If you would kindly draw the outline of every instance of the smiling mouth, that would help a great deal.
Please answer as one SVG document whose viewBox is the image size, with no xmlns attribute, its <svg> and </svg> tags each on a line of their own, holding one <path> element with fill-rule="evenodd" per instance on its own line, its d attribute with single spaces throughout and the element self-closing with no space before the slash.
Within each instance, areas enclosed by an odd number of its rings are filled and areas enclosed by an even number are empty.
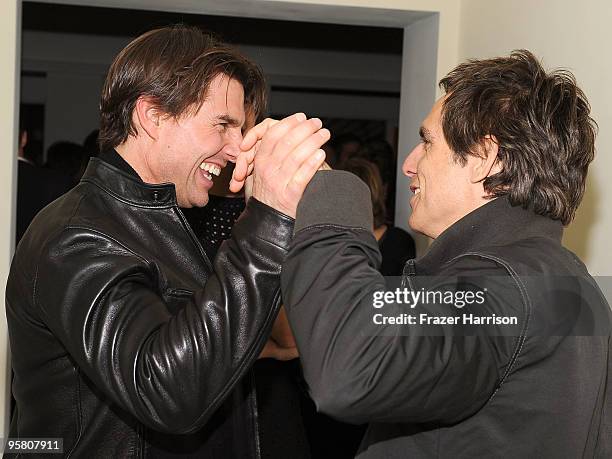
<svg viewBox="0 0 612 459">
<path fill-rule="evenodd" d="M 202 162 L 199 167 L 202 170 L 208 173 L 204 175 L 208 180 L 212 180 L 213 176 L 219 176 L 221 171 L 221 167 L 218 165 L 212 163 Z"/>
<path fill-rule="evenodd" d="M 420 193 L 420 187 L 419 187 L 415 185 L 411 185 L 410 188 L 410 189 L 414 195 L 416 195 Z"/>
</svg>

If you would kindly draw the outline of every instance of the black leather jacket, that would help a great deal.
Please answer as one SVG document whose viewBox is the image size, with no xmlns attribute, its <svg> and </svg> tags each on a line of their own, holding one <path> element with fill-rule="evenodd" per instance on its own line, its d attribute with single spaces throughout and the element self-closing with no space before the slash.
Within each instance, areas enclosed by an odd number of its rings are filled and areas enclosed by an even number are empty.
<svg viewBox="0 0 612 459">
<path fill-rule="evenodd" d="M 562 224 L 519 207 L 513 207 L 503 196 L 480 207 L 456 222 L 436 239 L 424 257 L 407 263 L 402 281 L 409 291 L 432 290 L 459 292 L 459 286 L 486 292 L 484 303 L 458 309 L 454 305 L 401 307 L 398 312 L 462 317 L 465 312 L 480 316 L 517 317 L 518 326 L 507 335 L 503 325 L 468 327 L 410 327 L 403 325 L 374 325 L 374 315 L 387 309 L 374 309 L 371 292 L 384 289 L 387 281 L 376 271 L 381 258 L 373 234 L 369 190 L 355 178 L 341 171 L 319 172 L 308 186 L 297 212 L 295 236 L 282 273 L 283 298 L 312 397 L 320 410 L 342 420 L 370 423 L 358 454 L 358 458 L 545 458 L 612 457 L 612 311 L 579 258 L 561 246 Z"/>
<path fill-rule="evenodd" d="M 233 230 L 233 237 L 222 245 L 213 263 L 209 261 L 178 208 L 173 185 L 148 185 L 99 159 L 92 159 L 79 185 L 39 213 L 17 248 L 7 284 L 6 303 L 14 373 L 13 392 L 17 404 L 10 429 L 10 437 L 63 437 L 64 453 L 72 457 L 154 457 L 183 452 L 206 457 L 247 457 L 256 454 L 256 440 L 252 439 L 248 453 L 237 442 L 237 437 L 248 438 L 250 433 L 231 421 L 216 418 L 220 406 L 255 361 L 266 340 L 280 304 L 279 273 L 293 232 L 293 220 L 252 198 Z M 217 431 L 220 424 L 227 424 L 223 432 Z"/>
</svg>

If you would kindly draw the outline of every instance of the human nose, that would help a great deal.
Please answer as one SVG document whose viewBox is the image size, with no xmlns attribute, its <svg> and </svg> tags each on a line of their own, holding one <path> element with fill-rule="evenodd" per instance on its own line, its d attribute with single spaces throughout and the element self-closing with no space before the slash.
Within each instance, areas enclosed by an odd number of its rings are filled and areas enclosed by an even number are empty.
<svg viewBox="0 0 612 459">
<path fill-rule="evenodd" d="M 422 143 L 419 143 L 410 153 L 405 160 L 402 167 L 402 170 L 405 176 L 411 177 L 415 176 L 417 172 L 418 164 L 423 155 L 424 150 Z"/>
<path fill-rule="evenodd" d="M 234 163 L 241 151 L 240 146 L 243 138 L 242 133 L 240 129 L 234 129 L 228 132 L 226 142 L 223 151 L 225 157 L 227 161 Z"/>
</svg>

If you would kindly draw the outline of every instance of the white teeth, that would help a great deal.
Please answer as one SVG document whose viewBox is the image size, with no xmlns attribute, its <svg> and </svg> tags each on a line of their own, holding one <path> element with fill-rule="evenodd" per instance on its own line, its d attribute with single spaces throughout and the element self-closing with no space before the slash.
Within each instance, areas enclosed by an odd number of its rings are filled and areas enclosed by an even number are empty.
<svg viewBox="0 0 612 459">
<path fill-rule="evenodd" d="M 201 163 L 199 167 L 203 170 L 212 174 L 216 176 L 219 176 L 221 171 L 221 167 L 217 165 L 209 163 L 204 162 L 202 163 Z"/>
<path fill-rule="evenodd" d="M 416 188 L 414 191 L 414 193 L 415 195 L 420 193 L 421 189 L 420 191 L 420 188 Z"/>
</svg>

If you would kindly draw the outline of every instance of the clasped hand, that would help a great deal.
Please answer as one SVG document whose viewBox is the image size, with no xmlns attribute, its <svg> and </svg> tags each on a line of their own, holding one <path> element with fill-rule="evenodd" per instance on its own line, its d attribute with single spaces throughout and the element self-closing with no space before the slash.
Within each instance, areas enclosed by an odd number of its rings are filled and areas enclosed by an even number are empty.
<svg viewBox="0 0 612 459">
<path fill-rule="evenodd" d="M 297 113 L 281 120 L 267 119 L 255 126 L 246 133 L 240 146 L 242 153 L 238 156 L 229 189 L 235 193 L 245 187 L 245 195 L 254 197 L 263 203 L 295 219 L 298 203 L 306 187 L 318 169 L 324 167 L 325 153 L 320 147 L 330 138 L 330 131 L 322 127 L 322 121 L 317 118 L 308 119 L 303 113 Z"/>
</svg>

